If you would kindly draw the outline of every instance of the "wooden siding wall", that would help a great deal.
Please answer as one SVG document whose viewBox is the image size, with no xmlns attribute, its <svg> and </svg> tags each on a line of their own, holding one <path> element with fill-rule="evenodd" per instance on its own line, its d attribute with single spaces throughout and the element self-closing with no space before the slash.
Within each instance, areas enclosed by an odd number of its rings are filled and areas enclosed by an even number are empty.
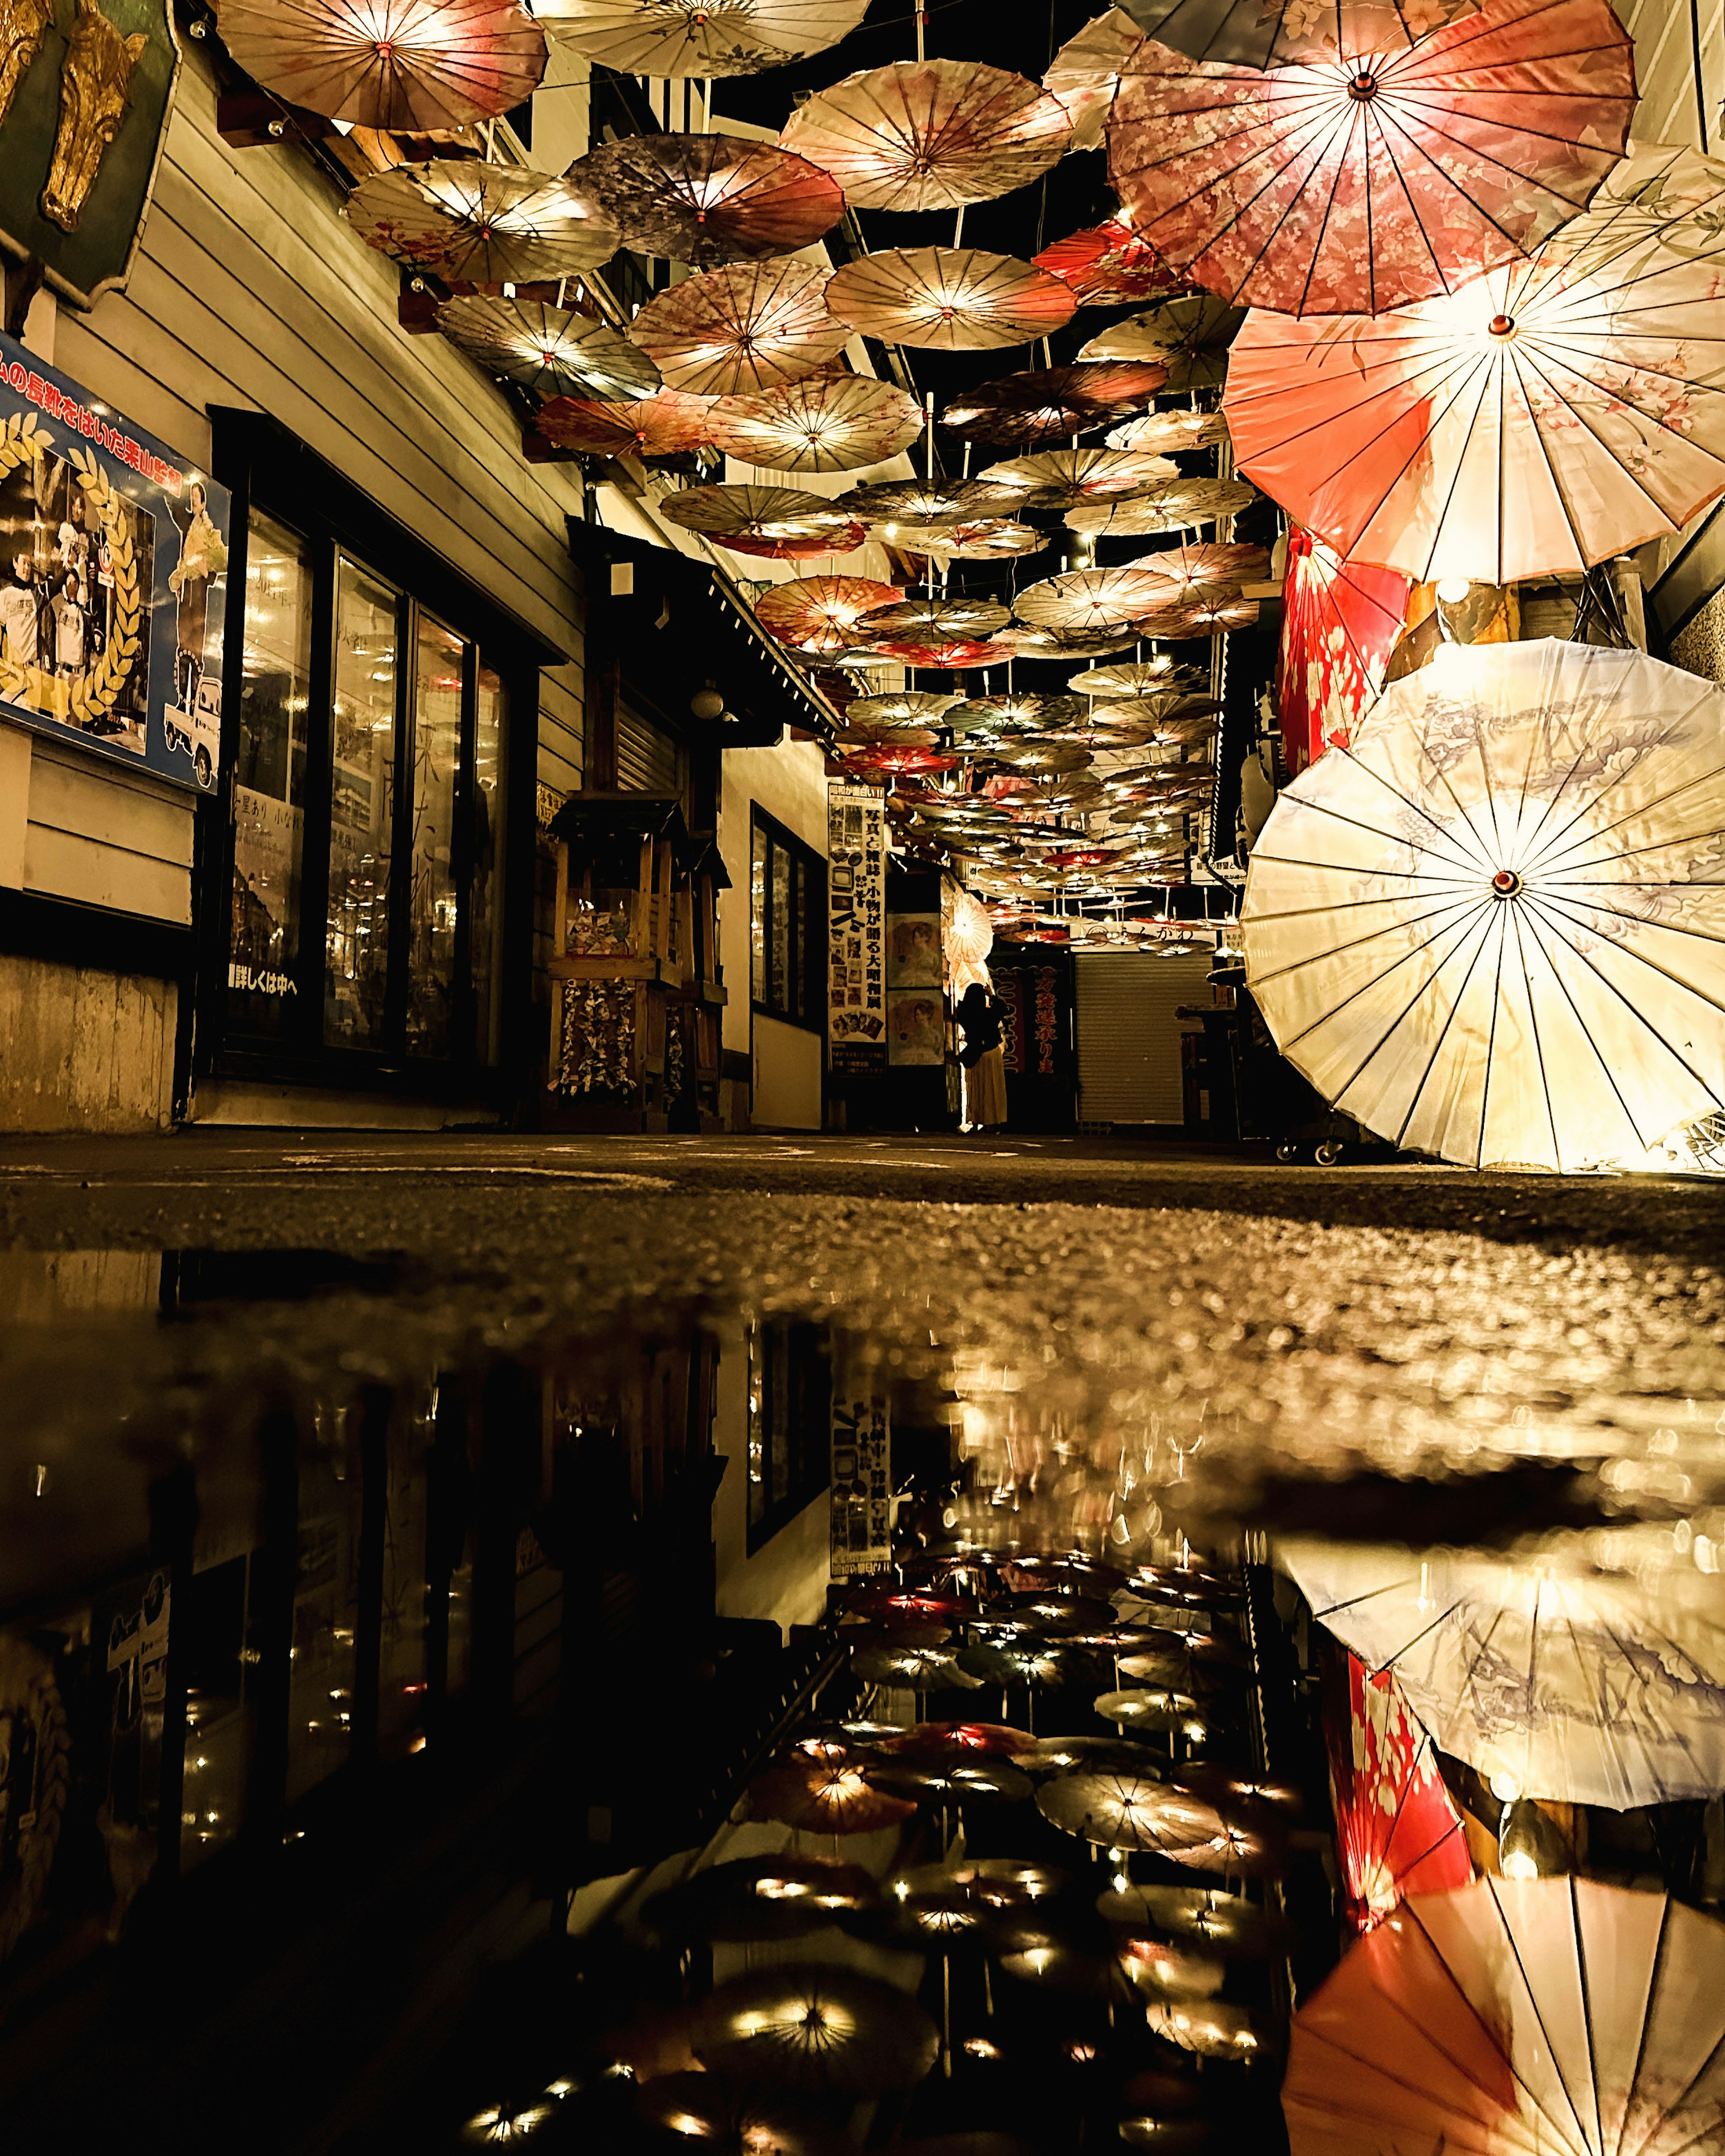
<svg viewBox="0 0 1725 2156">
<path fill-rule="evenodd" d="M 1689 0 L 1613 0 L 1619 16 L 1635 39 L 1637 84 L 1641 100 L 1632 131 L 1638 141 L 1686 144 L 1718 155 L 1721 148 L 1721 104 L 1725 96 L 1725 0 L 1699 0 L 1692 16 Z M 1697 98 L 1695 32 L 1699 29 L 1701 90 Z"/>
</svg>

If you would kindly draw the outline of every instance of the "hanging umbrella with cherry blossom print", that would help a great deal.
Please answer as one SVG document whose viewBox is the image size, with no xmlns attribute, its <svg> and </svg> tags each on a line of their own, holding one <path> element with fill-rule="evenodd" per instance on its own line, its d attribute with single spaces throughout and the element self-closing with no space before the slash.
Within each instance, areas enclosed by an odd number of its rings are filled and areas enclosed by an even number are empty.
<svg viewBox="0 0 1725 2156">
<path fill-rule="evenodd" d="M 988 519 L 973 523 L 944 524 L 888 524 L 876 527 L 878 536 L 898 550 L 911 556 L 944 562 L 957 560 L 996 561 L 1018 559 L 1046 550 L 1050 542 L 1048 534 L 1035 526 L 1014 519 Z"/>
<path fill-rule="evenodd" d="M 1065 520 L 1068 530 L 1091 536 L 1142 536 L 1196 528 L 1238 514 L 1259 499 L 1258 490 L 1244 480 L 1197 477 L 1172 481 L 1155 493 L 1120 502 L 1092 503 L 1069 510 Z"/>
<path fill-rule="evenodd" d="M 825 498 L 796 489 L 731 485 L 710 485 L 685 489 L 664 497 L 659 506 L 669 521 L 709 536 L 727 547 L 788 559 L 811 558 L 822 553 L 850 552 L 863 537 L 863 527 L 851 521 Z"/>
<path fill-rule="evenodd" d="M 892 383 L 864 375 L 820 375 L 758 393 L 720 398 L 712 411 L 714 443 L 730 455 L 768 470 L 819 473 L 854 470 L 880 464 L 899 454 L 916 439 L 923 426 L 923 411 L 915 398 Z"/>
<path fill-rule="evenodd" d="M 1164 367 L 1142 362 L 1126 365 L 1098 364 L 1031 370 L 986 382 L 947 405 L 941 415 L 942 425 L 971 440 L 1009 445 L 1057 441 L 1091 430 L 1150 403 L 1167 377 Z"/>
<path fill-rule="evenodd" d="M 638 347 L 602 321 L 579 312 L 516 298 L 464 295 L 443 303 L 437 311 L 438 326 L 482 366 L 547 398 L 566 394 L 592 398 L 634 401 L 652 398 L 660 387 L 658 368 Z"/>
<path fill-rule="evenodd" d="M 393 259 L 456 286 L 495 286 L 562 280 L 608 261 L 619 244 L 618 229 L 598 206 L 567 182 L 518 167 L 453 158 L 396 167 L 365 179 L 348 198 L 345 213 L 359 238 Z"/>
<path fill-rule="evenodd" d="M 659 79 L 716 78 L 755 74 L 794 63 L 838 44 L 862 22 L 868 0 L 536 0 L 536 13 L 546 29 L 572 50 L 617 72 Z"/>
<path fill-rule="evenodd" d="M 1281 727 L 1284 757 L 1296 777 L 1332 742 L 1347 744 L 1381 685 L 1385 668 L 1403 628 L 1412 586 L 1405 574 L 1345 562 L 1315 536 L 1296 528 L 1289 534 L 1276 703 Z"/>
<path fill-rule="evenodd" d="M 668 388 L 717 397 L 757 393 L 824 372 L 840 357 L 850 331 L 829 311 L 825 300 L 826 273 L 807 264 L 785 260 L 743 263 L 692 275 L 667 288 L 644 305 L 629 334 L 658 364 Z"/>
<path fill-rule="evenodd" d="M 981 641 L 1006 626 L 1010 618 L 1008 608 L 996 602 L 955 597 L 907 599 L 896 593 L 893 603 L 870 613 L 860 624 L 860 633 L 874 642 L 948 642 L 957 639 Z"/>
<path fill-rule="evenodd" d="M 1247 311 L 1209 293 L 1182 293 L 1165 299 L 1091 338 L 1078 353 L 1080 362 L 1109 359 L 1160 363 L 1168 369 L 1168 389 L 1176 393 L 1220 386 L 1225 377 L 1228 347 L 1245 319 Z"/>
<path fill-rule="evenodd" d="M 554 398 L 541 408 L 536 424 L 540 432 L 557 445 L 582 454 L 608 457 L 628 455 L 648 458 L 682 454 L 708 444 L 711 400 L 665 391 L 639 400 L 608 401 L 568 397 Z"/>
<path fill-rule="evenodd" d="M 896 604 L 901 594 L 896 587 L 875 580 L 857 577 L 825 576 L 801 578 L 776 585 L 759 597 L 755 609 L 757 620 L 780 642 L 799 652 L 820 657 L 852 648 L 857 639 L 858 625 L 870 609 Z M 846 716 L 854 719 L 858 707 L 853 703 Z"/>
<path fill-rule="evenodd" d="M 1120 216 L 1072 234 L 1045 248 L 1033 258 L 1036 264 L 1068 285 L 1079 305 L 1119 305 L 1182 290 L 1188 280 L 1173 272 L 1127 217 Z"/>
<path fill-rule="evenodd" d="M 1229 439 L 1227 423 L 1220 413 L 1199 410 L 1165 410 L 1149 413 L 1117 425 L 1104 438 L 1106 446 L 1168 456 L 1214 446 Z"/>
<path fill-rule="evenodd" d="M 529 100 L 545 76 L 548 56 L 544 30 L 516 0 L 220 0 L 218 32 L 235 66 L 289 103 L 352 126 L 402 132 L 454 131 L 511 110 Z"/>
<path fill-rule="evenodd" d="M 1059 160 L 1070 140 L 1071 123 L 1060 100 L 1021 76 L 976 61 L 932 59 L 896 63 L 855 74 L 809 98 L 797 110 L 780 135 L 781 145 L 832 176 L 853 208 L 906 212 L 952 209 L 1007 193 L 1038 178 Z"/>
<path fill-rule="evenodd" d="M 954 351 L 988 350 L 1048 337 L 1068 322 L 1076 307 L 1074 294 L 1061 280 L 1017 258 L 959 247 L 925 247 L 875 253 L 852 260 L 834 273 L 826 287 L 826 306 L 845 324 L 885 342 Z"/>
<path fill-rule="evenodd" d="M 567 177 L 603 207 L 622 233 L 624 245 L 642 254 L 689 263 L 702 270 L 797 252 L 820 239 L 843 216 L 845 199 L 835 181 L 806 161 L 770 145 L 719 133 L 634 135 L 598 146 L 571 167 Z"/>
<path fill-rule="evenodd" d="M 1339 60 L 1261 70 L 1195 62 L 1148 40 L 1129 65 L 1109 121 L 1109 177 L 1143 238 L 1189 279 L 1228 300 L 1289 315 L 1376 313 L 1455 290 L 1484 271 L 1520 258 L 1582 211 L 1621 157 L 1635 102 L 1632 43 L 1606 0 L 1491 0 L 1486 8 L 1367 66 Z"/>
<path fill-rule="evenodd" d="M 1257 69 L 1339 59 L 1373 58 L 1403 50 L 1480 4 L 1478 0 L 1130 0 L 1130 14 L 1141 36 L 1148 36 L 1195 60 L 1232 62 Z"/>
<path fill-rule="evenodd" d="M 1043 78 L 1044 87 L 1061 100 L 1073 126 L 1070 149 L 1077 151 L 1102 147 L 1106 123 L 1123 67 L 1145 35 L 1132 16 L 1116 7 L 1090 21 L 1055 53 Z"/>
</svg>

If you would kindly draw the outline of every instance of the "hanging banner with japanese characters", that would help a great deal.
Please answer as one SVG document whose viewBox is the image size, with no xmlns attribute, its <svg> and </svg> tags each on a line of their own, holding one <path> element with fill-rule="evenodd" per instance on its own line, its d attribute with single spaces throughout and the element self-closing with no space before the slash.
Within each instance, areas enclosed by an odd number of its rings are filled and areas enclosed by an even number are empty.
<svg viewBox="0 0 1725 2156">
<path fill-rule="evenodd" d="M 204 792 L 213 788 L 219 761 L 223 650 L 231 506 L 228 493 L 178 464 L 169 449 L 13 340 L 0 335 L 0 709 L 25 724 L 59 735 L 75 732 L 88 747 Z"/>
<path fill-rule="evenodd" d="M 829 1034 L 832 1068 L 838 1072 L 884 1069 L 886 1060 L 886 840 L 884 793 L 873 788 L 835 783 L 829 788 Z"/>
<path fill-rule="evenodd" d="M 891 1516 L 890 1474 L 890 1413 L 886 1398 L 869 1389 L 844 1386 L 835 1377 L 833 1408 L 830 1501 L 830 1576 L 835 1579 L 886 1572 L 891 1565 Z"/>
</svg>

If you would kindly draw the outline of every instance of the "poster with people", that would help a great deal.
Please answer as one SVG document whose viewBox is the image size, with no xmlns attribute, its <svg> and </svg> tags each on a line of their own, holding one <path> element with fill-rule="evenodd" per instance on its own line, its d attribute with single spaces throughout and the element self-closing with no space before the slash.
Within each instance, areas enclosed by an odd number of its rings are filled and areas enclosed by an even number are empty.
<svg viewBox="0 0 1725 2156">
<path fill-rule="evenodd" d="M 15 341 L 0 335 L 0 711 L 38 729 L 75 733 L 91 748 L 203 792 L 213 789 L 219 766 L 222 670 L 231 512 L 229 495 Z"/>
<path fill-rule="evenodd" d="M 887 857 L 884 792 L 879 788 L 835 783 L 829 787 L 829 1036 L 833 1070 L 840 1072 L 880 1068 L 886 1060 L 886 876 Z"/>
</svg>

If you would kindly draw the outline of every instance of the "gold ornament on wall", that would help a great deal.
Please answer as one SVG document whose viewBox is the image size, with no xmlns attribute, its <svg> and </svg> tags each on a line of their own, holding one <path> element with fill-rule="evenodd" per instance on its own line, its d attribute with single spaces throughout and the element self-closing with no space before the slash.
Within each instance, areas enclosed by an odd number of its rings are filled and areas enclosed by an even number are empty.
<svg viewBox="0 0 1725 2156">
<path fill-rule="evenodd" d="M 3 123 L 12 106 L 20 83 L 38 55 L 48 30 L 54 24 L 55 0 L 0 0 L 0 123 Z"/>
<path fill-rule="evenodd" d="M 69 38 L 60 82 L 60 120 L 51 169 L 41 201 L 42 215 L 65 232 L 74 232 L 106 155 L 131 105 L 133 76 L 150 41 L 146 32 L 124 37 L 94 0 L 80 0 Z"/>
</svg>

